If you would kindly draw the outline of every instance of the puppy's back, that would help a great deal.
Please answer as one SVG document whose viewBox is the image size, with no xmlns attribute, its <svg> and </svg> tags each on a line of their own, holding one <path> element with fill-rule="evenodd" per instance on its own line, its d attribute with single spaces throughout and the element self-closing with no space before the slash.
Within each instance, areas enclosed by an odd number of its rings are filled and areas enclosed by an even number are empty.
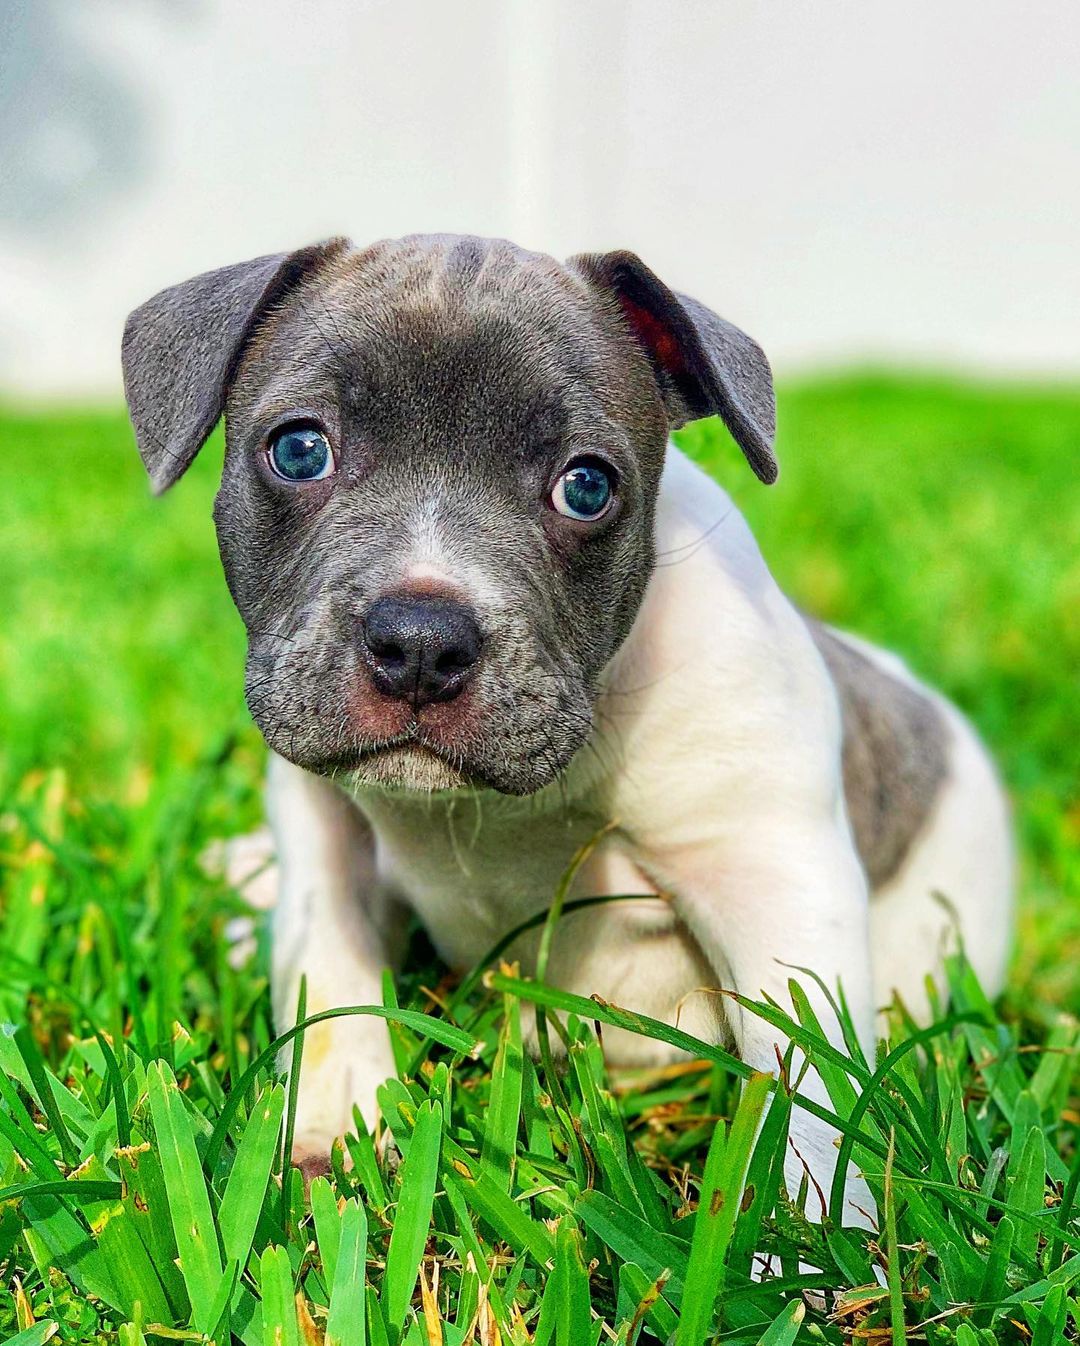
<svg viewBox="0 0 1080 1346">
<path fill-rule="evenodd" d="M 878 889 L 897 873 L 909 851 L 926 828 L 948 775 L 948 741 L 951 730 L 937 702 L 911 679 L 888 667 L 894 660 L 859 647 L 852 640 L 813 620 L 809 627 L 835 685 L 843 721 L 843 779 L 848 812 L 858 849 L 872 889 Z"/>
</svg>

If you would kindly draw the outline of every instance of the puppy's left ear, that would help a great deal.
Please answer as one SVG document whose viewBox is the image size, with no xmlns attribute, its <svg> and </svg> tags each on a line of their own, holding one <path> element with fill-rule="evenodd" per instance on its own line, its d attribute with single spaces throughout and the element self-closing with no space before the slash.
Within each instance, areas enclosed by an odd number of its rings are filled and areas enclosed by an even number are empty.
<svg viewBox="0 0 1080 1346">
<path fill-rule="evenodd" d="M 620 251 L 571 257 L 569 264 L 603 295 L 614 302 L 630 332 L 649 358 L 673 428 L 714 413 L 722 419 L 760 481 L 774 483 L 779 471 L 773 451 L 775 428 L 775 403 L 771 371 L 764 353 L 751 338 L 692 298 L 674 293 L 632 252 Z"/>
<path fill-rule="evenodd" d="M 129 315 L 123 333 L 122 360 L 125 395 L 138 446 L 156 494 L 168 489 L 187 469 L 222 414 L 229 387 L 246 343 L 262 316 L 326 262 L 348 248 L 348 240 L 339 238 L 286 253 L 264 256 L 206 273 L 160 292 Z"/>
</svg>

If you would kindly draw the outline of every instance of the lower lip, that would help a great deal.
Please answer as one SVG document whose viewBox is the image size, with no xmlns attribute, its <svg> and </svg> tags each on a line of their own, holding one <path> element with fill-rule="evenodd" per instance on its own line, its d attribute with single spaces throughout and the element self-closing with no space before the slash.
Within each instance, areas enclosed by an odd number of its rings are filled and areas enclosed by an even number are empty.
<svg viewBox="0 0 1080 1346">
<path fill-rule="evenodd" d="M 403 779 L 403 788 L 450 790 L 473 787 L 482 787 L 484 783 L 481 778 L 463 770 L 453 763 L 445 756 L 421 743 L 408 741 L 402 743 L 385 745 L 362 752 L 356 759 L 352 768 L 354 772 L 362 774 L 367 766 L 369 770 L 374 768 L 374 764 L 398 756 L 399 762 L 391 762 L 389 776 L 401 775 Z M 428 770 L 437 769 L 443 780 L 434 784 L 411 787 L 404 783 L 409 773 L 410 761 L 414 768 L 427 764 Z"/>
</svg>

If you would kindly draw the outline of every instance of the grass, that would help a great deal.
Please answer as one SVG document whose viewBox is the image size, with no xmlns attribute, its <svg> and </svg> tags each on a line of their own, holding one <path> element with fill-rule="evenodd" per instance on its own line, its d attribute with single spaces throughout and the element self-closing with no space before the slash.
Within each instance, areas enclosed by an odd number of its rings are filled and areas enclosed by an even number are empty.
<svg viewBox="0 0 1080 1346">
<path fill-rule="evenodd" d="M 391 1019 L 400 1073 L 383 1094 L 401 1157 L 359 1129 L 308 1195 L 284 1162 L 291 1102 L 276 1069 L 265 973 L 265 929 L 253 964 L 230 967 L 224 930 L 243 902 L 197 865 L 206 841 L 256 824 L 262 752 L 241 706 L 242 633 L 219 575 L 209 514 L 219 446 L 163 502 L 150 500 L 121 414 L 0 415 L 0 548 L 6 574 L 0 656 L 0 1082 L 0 1333 L 19 1344 L 239 1340 L 249 1343 L 627 1343 L 955 1342 L 959 1346 L 1074 1340 L 1080 1330 L 1079 1028 L 1063 1011 L 1080 1004 L 1080 745 L 1075 698 L 1080 649 L 1080 485 L 1070 467 L 1080 435 L 1080 394 L 862 376 L 789 387 L 781 398 L 781 485 L 757 488 L 713 424 L 687 430 L 682 440 L 735 490 L 782 582 L 813 611 L 894 647 L 965 706 L 994 747 L 1013 793 L 1023 853 L 1018 950 L 1005 1003 L 991 1007 L 960 965 L 936 1029 L 917 1036 L 897 1016 L 873 1063 L 831 1052 L 810 1017 L 786 1025 L 820 1065 L 846 1147 L 867 1172 L 883 1219 L 873 1238 L 804 1217 L 799 1193 L 779 1193 L 785 1128 L 798 1081 L 787 1079 L 766 1111 L 768 1085 L 710 1044 L 685 1041 L 692 1057 L 678 1070 L 610 1080 L 599 1044 L 622 1013 L 523 980 L 497 962 L 460 995 L 418 939 L 408 969 L 377 1010 Z M 521 1002 L 541 1003 L 570 1060 L 557 1074 L 521 1053 Z M 770 1277 L 750 1278 L 756 1252 L 771 1255 Z"/>
</svg>

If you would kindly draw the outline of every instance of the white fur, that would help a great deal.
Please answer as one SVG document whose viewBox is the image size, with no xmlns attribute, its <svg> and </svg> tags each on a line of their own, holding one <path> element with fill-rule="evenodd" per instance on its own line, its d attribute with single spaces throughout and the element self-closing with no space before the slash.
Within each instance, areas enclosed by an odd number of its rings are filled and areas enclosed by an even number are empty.
<svg viewBox="0 0 1080 1346">
<path fill-rule="evenodd" d="M 307 977 L 307 1015 L 342 1006 L 382 1004 L 382 969 L 395 961 L 400 933 L 392 906 L 374 869 L 369 829 L 362 816 L 335 787 L 272 754 L 268 782 L 269 815 L 280 867 L 279 896 L 273 919 L 272 986 L 275 1016 L 281 1032 L 295 1024 L 302 978 Z M 324 1022 L 305 1034 L 295 1133 L 295 1152 L 299 1157 L 328 1154 L 331 1140 L 351 1127 L 351 1109 L 354 1102 L 369 1119 L 375 1117 L 375 1088 L 395 1071 L 385 1024 L 361 1017 L 343 1017 Z M 292 1064 L 292 1048 L 286 1048 L 284 1065 Z"/>
<path fill-rule="evenodd" d="M 923 978 L 939 969 L 938 952 L 952 919 L 932 896 L 943 891 L 957 915 L 971 957 L 991 994 L 1000 988 L 1008 942 L 1012 860 L 1006 806 L 985 752 L 961 717 L 948 707 L 950 775 L 929 824 L 896 876 L 870 900 L 847 820 L 840 773 L 840 719 L 834 688 L 803 620 L 775 584 L 745 523 L 725 492 L 672 447 L 663 479 L 656 528 L 658 562 L 632 633 L 606 673 L 593 748 L 580 753 L 562 781 L 530 798 L 362 792 L 352 805 L 332 786 L 276 759 L 270 777 L 271 818 L 282 870 L 274 953 L 275 997 L 283 1022 L 291 1021 L 300 972 L 307 971 L 311 1006 L 378 1001 L 380 971 L 391 956 L 387 933 L 391 891 L 419 914 L 441 954 L 455 967 L 471 966 L 510 928 L 547 906 L 573 852 L 605 820 L 617 823 L 577 881 L 577 893 L 657 893 L 655 900 L 615 904 L 568 916 L 559 932 L 548 977 L 573 992 L 600 996 L 713 1038 L 731 1034 L 743 1058 L 760 1070 L 775 1072 L 778 1036 L 767 1024 L 714 993 L 721 987 L 787 1004 L 793 965 L 811 968 L 832 988 L 841 981 L 864 1044 L 873 1046 L 874 1010 L 898 987 L 911 1007 L 924 1011 Z M 324 1149 L 346 1125 L 351 1100 L 370 1111 L 375 1086 L 391 1069 L 385 1027 L 369 1019 L 337 1021 L 306 1047 L 301 1092 L 300 1149 Z M 792 1143 L 825 1187 L 836 1156 L 830 1129 L 797 1111 Z M 658 1061 L 665 1050 L 631 1034 L 607 1033 L 604 1044 L 612 1063 Z M 838 1035 L 819 990 L 805 979 L 804 989 L 834 1037 Z M 514 951 L 529 972 L 537 950 L 534 937 Z M 811 1073 L 804 1089 L 824 1098 L 821 1082 Z M 792 1155 L 790 1176 L 797 1181 L 802 1164 Z"/>
</svg>

